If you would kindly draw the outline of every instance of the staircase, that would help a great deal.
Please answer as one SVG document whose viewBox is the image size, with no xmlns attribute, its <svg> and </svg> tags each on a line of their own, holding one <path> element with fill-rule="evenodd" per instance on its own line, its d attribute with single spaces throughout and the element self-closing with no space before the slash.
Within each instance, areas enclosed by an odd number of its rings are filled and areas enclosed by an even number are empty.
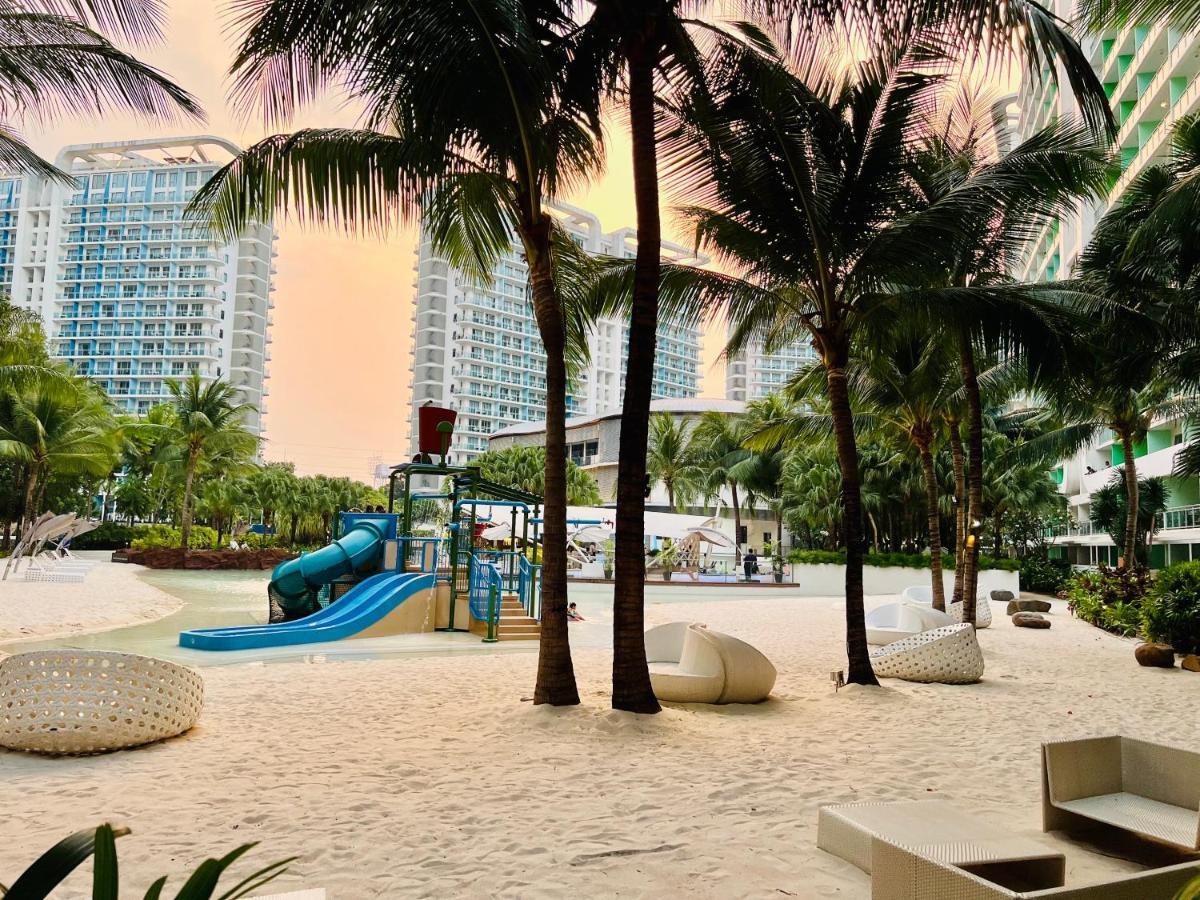
<svg viewBox="0 0 1200 900">
<path fill-rule="evenodd" d="M 540 636 L 540 623 L 527 615 L 516 593 L 502 594 L 496 637 L 500 640 L 538 640 Z M 470 624 L 470 631 L 486 638 L 487 630 L 486 623 L 473 619 Z"/>
</svg>

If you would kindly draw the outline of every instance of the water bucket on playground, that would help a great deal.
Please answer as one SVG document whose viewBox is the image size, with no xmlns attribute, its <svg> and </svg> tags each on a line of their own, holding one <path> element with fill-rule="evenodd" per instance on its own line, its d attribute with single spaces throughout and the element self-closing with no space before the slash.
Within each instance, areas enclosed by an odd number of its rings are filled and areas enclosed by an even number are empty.
<svg viewBox="0 0 1200 900">
<path fill-rule="evenodd" d="M 424 454 L 444 455 L 449 446 L 457 413 L 451 409 L 433 406 L 422 406 L 418 410 L 419 451 Z M 441 423 L 448 423 L 449 431 L 438 430 Z"/>
</svg>

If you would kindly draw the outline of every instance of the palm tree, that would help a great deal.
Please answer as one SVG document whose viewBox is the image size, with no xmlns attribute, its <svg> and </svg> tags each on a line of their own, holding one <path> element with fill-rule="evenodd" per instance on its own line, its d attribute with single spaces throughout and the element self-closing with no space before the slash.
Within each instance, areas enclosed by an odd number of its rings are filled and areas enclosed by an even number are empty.
<svg viewBox="0 0 1200 900">
<path fill-rule="evenodd" d="M 1194 30 L 1200 26 L 1200 0 L 1081 0 L 1079 11 L 1082 21 L 1089 30 L 1096 32 L 1108 29 L 1121 28 L 1132 22 L 1148 26 L 1156 21 L 1165 22 L 1182 31 Z"/>
<path fill-rule="evenodd" d="M 1115 545 L 1128 547 L 1131 542 L 1135 547 L 1134 556 L 1127 558 L 1126 566 L 1131 568 L 1137 565 L 1149 566 L 1149 553 L 1158 524 L 1160 514 L 1167 508 L 1168 493 L 1164 478 L 1158 477 L 1140 479 L 1138 485 L 1138 502 L 1132 522 L 1134 532 L 1131 536 L 1128 531 L 1131 521 L 1128 514 L 1131 508 L 1126 481 L 1115 473 L 1112 481 L 1091 495 L 1090 515 L 1094 524 L 1108 533 Z"/>
<path fill-rule="evenodd" d="M 477 457 L 472 464 L 479 467 L 484 478 L 502 485 L 510 486 L 538 495 L 544 495 L 545 451 L 544 447 L 513 446 L 502 450 L 488 451 Z M 602 501 L 598 485 L 591 474 L 577 465 L 573 460 L 568 459 L 566 465 L 567 503 L 581 507 L 599 505 Z"/>
<path fill-rule="evenodd" d="M 193 372 L 183 382 L 171 380 L 166 383 L 173 398 L 175 417 L 171 427 L 171 436 L 181 449 L 184 461 L 183 505 L 181 517 L 181 548 L 188 551 L 193 515 L 195 479 L 198 468 L 203 459 L 230 452 L 249 458 L 257 449 L 257 438 L 244 427 L 243 419 L 254 407 L 237 401 L 237 389 L 220 379 L 205 383 L 197 372 Z"/>
<path fill-rule="evenodd" d="M 116 426 L 107 399 L 99 388 L 84 379 L 65 377 L 30 385 L 0 399 L 0 454 L 17 462 L 23 469 L 22 520 L 29 523 L 36 518 L 47 483 L 55 474 L 83 474 L 102 477 L 110 472 L 117 456 L 118 443 Z"/>
<path fill-rule="evenodd" d="M 197 513 L 207 518 L 216 532 L 216 549 L 222 549 L 224 534 L 232 532 L 234 524 L 245 503 L 245 483 L 226 477 L 212 479 L 205 482 L 197 498 Z"/>
<path fill-rule="evenodd" d="M 636 712 L 659 712 L 649 681 L 644 648 L 644 594 L 643 539 L 645 458 L 662 276 L 660 211 L 656 88 L 671 84 L 673 93 L 686 92 L 704 81 L 702 60 L 705 44 L 730 41 L 730 29 L 698 18 L 713 5 L 705 0 L 591 0 L 594 14 L 584 23 L 576 57 L 587 81 L 599 79 L 626 104 L 632 139 L 633 178 L 637 216 L 638 247 L 632 275 L 632 301 L 617 489 L 614 619 L 614 707 Z M 822 50 L 813 39 L 814 33 L 839 23 L 872 42 L 904 44 L 926 29 L 938 28 L 947 43 L 967 56 L 1007 55 L 1015 44 L 1022 49 L 1032 72 L 1056 58 L 1079 98 L 1085 115 L 1093 124 L 1112 123 L 1106 96 L 1086 57 L 1055 16 L 1033 0 L 909 0 L 882 5 L 874 0 L 728 0 L 720 9 L 731 20 L 758 15 L 784 27 L 802 57 L 817 58 Z M 767 40 L 755 26 L 742 26 L 743 36 L 755 46 Z M 675 160 L 670 167 L 685 183 L 694 174 Z M 691 143 L 667 141 L 686 158 L 692 155 Z M 864 636 L 860 658 L 851 669 L 861 673 L 866 657 Z"/>
<path fill-rule="evenodd" d="M 71 178 L 40 157 L 20 138 L 11 114 L 46 119 L 61 116 L 78 117 L 116 109 L 167 120 L 183 117 L 203 119 L 197 100 L 158 71 L 118 48 L 100 32 L 107 31 L 122 37 L 143 40 L 158 37 L 164 7 L 161 0 L 8 0 L 0 5 L 0 86 L 5 96 L 5 112 L 0 118 L 0 163 L 13 170 L 67 182 Z"/>
<path fill-rule="evenodd" d="M 578 697 L 570 655 L 566 614 L 566 388 L 571 362 L 586 352 L 586 320 L 563 271 L 586 266 L 584 254 L 556 225 L 545 199 L 588 179 L 601 162 L 598 85 L 564 77 L 575 45 L 563 36 L 573 28 L 569 3 L 493 0 L 410 0 L 366 7 L 351 0 L 265 0 L 244 18 L 245 31 L 233 69 L 242 101 L 260 99 L 269 118 L 284 119 L 322 88 L 339 84 L 367 108 L 364 130 L 312 130 L 272 137 L 250 148 L 215 178 L 197 202 L 208 206 L 219 229 L 228 232 L 277 210 L 351 230 L 382 231 L 421 208 L 425 227 L 436 248 L 467 273 L 484 282 L 515 235 L 527 262 L 535 317 L 547 356 L 545 497 L 542 632 L 534 703 L 576 704 Z"/>
<path fill-rule="evenodd" d="M 711 410 L 704 413 L 692 433 L 693 454 L 701 474 L 701 489 L 706 499 L 716 503 L 725 489 L 730 491 L 730 508 L 733 514 L 735 531 L 735 565 L 741 564 L 741 504 L 739 498 L 739 482 L 733 469 L 750 454 L 743 446 L 748 435 L 744 416 L 731 416 Z"/>
<path fill-rule="evenodd" d="M 673 510 L 681 510 L 692 497 L 700 475 L 687 422 L 666 412 L 660 412 L 651 417 L 648 442 L 646 453 L 647 476 L 651 484 L 662 483 L 668 495 L 668 506 Z"/>
</svg>

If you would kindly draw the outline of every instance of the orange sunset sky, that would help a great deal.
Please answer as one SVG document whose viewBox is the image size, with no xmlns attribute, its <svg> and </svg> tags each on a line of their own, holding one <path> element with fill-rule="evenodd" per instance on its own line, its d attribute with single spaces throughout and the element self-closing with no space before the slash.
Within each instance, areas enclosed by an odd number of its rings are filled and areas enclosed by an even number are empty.
<svg viewBox="0 0 1200 900">
<path fill-rule="evenodd" d="M 276 291 L 264 452 L 268 459 L 294 461 L 300 474 L 326 473 L 368 480 L 374 462 L 396 463 L 406 458 L 409 414 L 406 385 L 413 295 L 414 234 L 401 231 L 384 240 L 348 237 L 279 222 Z M 24 123 L 24 134 L 39 152 L 51 159 L 64 144 L 126 139 L 130 137 L 213 133 L 245 146 L 269 133 L 260 119 L 244 119 L 228 107 L 226 77 L 234 43 L 227 4 L 210 0 L 169 0 L 170 18 L 162 44 L 137 50 L 139 57 L 163 70 L 200 99 L 208 114 L 208 124 L 147 122 L 120 114 L 101 119 Z M 628 140 L 622 125 L 610 126 L 608 170 L 604 178 L 579 195 L 563 198 L 596 212 L 608 230 L 634 223 Z M 335 97 L 306 112 L 291 127 L 354 125 L 357 112 Z M 723 367 L 719 362 L 719 339 L 710 333 L 704 343 L 702 394 L 723 396 Z M 668 220 L 665 234 L 678 238 Z"/>
</svg>

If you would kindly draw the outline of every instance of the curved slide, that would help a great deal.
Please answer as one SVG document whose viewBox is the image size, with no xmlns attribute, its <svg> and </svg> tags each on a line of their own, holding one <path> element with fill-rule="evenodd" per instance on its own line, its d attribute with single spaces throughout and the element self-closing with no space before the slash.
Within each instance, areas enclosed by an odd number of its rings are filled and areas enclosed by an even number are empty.
<svg viewBox="0 0 1200 900">
<path fill-rule="evenodd" d="M 319 612 L 300 620 L 270 625 L 190 630 L 180 633 L 180 646 L 213 651 L 255 649 L 340 640 L 360 633 L 379 623 L 408 599 L 434 587 L 434 575 L 427 573 L 388 573 L 373 575 L 357 585 L 335 602 Z"/>
<path fill-rule="evenodd" d="M 336 541 L 318 550 L 281 563 L 273 571 L 269 590 L 284 609 L 295 610 L 303 608 L 316 590 L 343 575 L 351 574 L 381 556 L 387 532 L 387 523 L 383 520 L 359 519 Z"/>
</svg>

